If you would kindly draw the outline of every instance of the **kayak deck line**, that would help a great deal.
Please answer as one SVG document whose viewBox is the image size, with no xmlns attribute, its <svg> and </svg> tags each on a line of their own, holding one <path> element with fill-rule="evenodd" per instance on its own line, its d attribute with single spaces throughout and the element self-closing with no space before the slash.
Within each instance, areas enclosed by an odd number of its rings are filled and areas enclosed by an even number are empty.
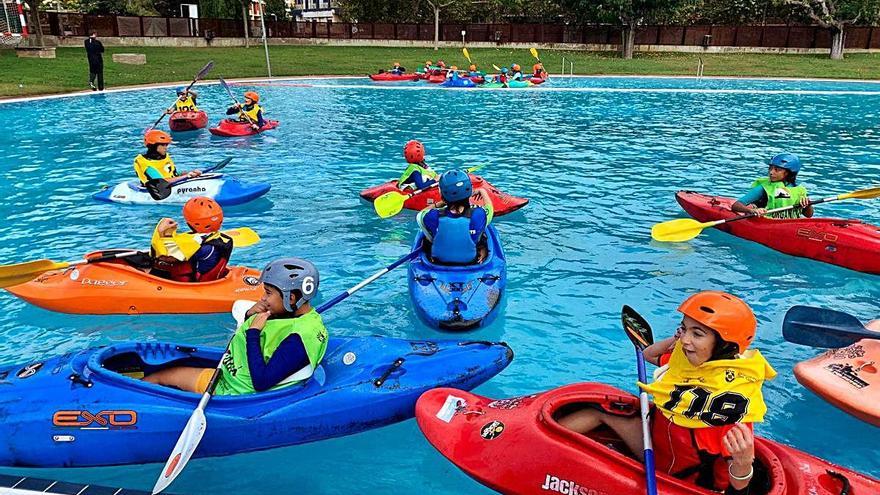
<svg viewBox="0 0 880 495">
<path fill-rule="evenodd" d="M 150 492 L 123 488 L 112 488 L 98 485 L 82 484 L 28 477 L 0 474 L 0 495 L 33 495 L 37 494 L 64 495 L 149 495 Z"/>
</svg>

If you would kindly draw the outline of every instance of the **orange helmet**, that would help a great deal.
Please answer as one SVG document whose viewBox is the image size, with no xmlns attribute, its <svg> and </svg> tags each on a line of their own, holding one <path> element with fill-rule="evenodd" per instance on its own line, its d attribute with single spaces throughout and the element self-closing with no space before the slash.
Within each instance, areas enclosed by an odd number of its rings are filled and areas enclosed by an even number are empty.
<svg viewBox="0 0 880 495">
<path fill-rule="evenodd" d="M 450 67 L 451 70 L 456 71 L 458 70 L 458 67 L 454 65 Z"/>
<path fill-rule="evenodd" d="M 689 297 L 679 306 L 678 311 L 717 332 L 722 340 L 737 344 L 740 354 L 746 350 L 755 337 L 757 324 L 756 318 L 747 303 L 735 296 L 721 291 L 703 291 Z"/>
<path fill-rule="evenodd" d="M 259 101 L 259 96 L 256 92 L 252 91 L 249 91 L 244 93 L 245 98 L 249 99 L 256 103 L 257 102 Z"/>
<path fill-rule="evenodd" d="M 402 65 L 400 63 L 400 62 L 395 61 L 393 64 L 394 67 Z"/>
<path fill-rule="evenodd" d="M 518 64 L 513 64 L 512 69 L 515 71 L 520 71 L 521 69 L 520 65 Z"/>
<path fill-rule="evenodd" d="M 471 64 L 469 67 L 469 71 L 474 71 L 474 73 L 477 69 L 477 66 L 475 64 Z"/>
<path fill-rule="evenodd" d="M 198 196 L 187 201 L 183 208 L 183 215 L 186 222 L 192 230 L 198 233 L 210 233 L 219 231 L 223 221 L 223 212 L 221 207 L 215 200 L 202 196 Z"/>
<path fill-rule="evenodd" d="M 425 64 L 430 66 L 431 65 L 434 63 L 430 60 L 427 60 L 425 63 Z"/>
<path fill-rule="evenodd" d="M 541 63 L 537 63 L 533 65 L 533 70 L 537 72 L 543 69 L 543 67 Z"/>
<path fill-rule="evenodd" d="M 146 146 L 161 144 L 170 144 L 172 140 L 170 135 L 163 131 L 154 129 L 147 132 L 144 136 L 144 142 Z"/>
<path fill-rule="evenodd" d="M 407 142 L 404 148 L 404 156 L 407 162 L 415 164 L 422 163 L 425 158 L 425 149 L 423 144 L 420 141 L 412 140 Z"/>
</svg>

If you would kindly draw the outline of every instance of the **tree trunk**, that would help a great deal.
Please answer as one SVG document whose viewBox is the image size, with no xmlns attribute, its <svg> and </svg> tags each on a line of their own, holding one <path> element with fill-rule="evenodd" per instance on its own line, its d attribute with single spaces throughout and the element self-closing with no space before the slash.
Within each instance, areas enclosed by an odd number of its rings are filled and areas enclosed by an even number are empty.
<svg viewBox="0 0 880 495">
<path fill-rule="evenodd" d="M 832 39 L 832 43 L 830 55 L 830 58 L 834 60 L 844 60 L 845 33 L 844 26 L 841 25 L 831 29 Z"/>
<path fill-rule="evenodd" d="M 636 27 L 636 22 L 631 20 L 627 20 L 624 25 L 621 32 L 621 58 L 629 60 L 633 58 L 634 47 Z"/>
<path fill-rule="evenodd" d="M 29 37 L 32 39 L 29 42 L 30 46 L 35 46 L 40 47 L 44 46 L 43 35 L 41 23 L 38 9 L 39 5 L 39 0 L 29 0 L 26 2 L 29 7 L 29 13 L 27 17 Z"/>
<path fill-rule="evenodd" d="M 434 7 L 434 50 L 437 51 L 439 47 L 439 22 L 440 8 L 439 4 Z"/>
<path fill-rule="evenodd" d="M 242 0 L 242 10 L 244 27 L 245 47 L 249 47 L 249 17 L 247 5 L 247 0 Z"/>
</svg>

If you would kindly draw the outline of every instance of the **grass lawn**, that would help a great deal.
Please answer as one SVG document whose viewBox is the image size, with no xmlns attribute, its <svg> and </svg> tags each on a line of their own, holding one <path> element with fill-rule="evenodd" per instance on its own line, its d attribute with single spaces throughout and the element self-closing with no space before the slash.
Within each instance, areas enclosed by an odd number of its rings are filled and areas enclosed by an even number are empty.
<svg viewBox="0 0 880 495">
<path fill-rule="evenodd" d="M 849 54 L 844 61 L 833 61 L 824 55 L 641 53 L 632 60 L 621 60 L 611 53 L 542 50 L 540 54 L 551 74 L 560 71 L 562 56 L 574 62 L 575 74 L 660 75 L 694 75 L 699 58 L 704 59 L 706 76 L 742 76 L 880 79 L 880 54 Z M 209 77 L 260 77 L 266 75 L 263 46 L 248 48 L 177 48 L 155 47 L 111 47 L 105 54 L 105 81 L 109 87 L 162 82 L 189 80 L 208 60 L 215 60 L 215 68 Z M 459 49 L 442 49 L 436 52 L 428 48 L 297 46 L 269 46 L 274 76 L 305 75 L 359 75 L 371 73 L 398 60 L 410 70 L 414 70 L 428 59 L 435 61 L 439 58 L 463 68 L 468 65 Z M 17 59 L 12 50 L 0 50 L 0 97 L 55 93 L 87 89 L 88 70 L 84 50 L 77 48 L 58 48 L 56 60 Z M 470 49 L 471 58 L 482 68 L 491 70 L 491 64 L 506 65 L 517 61 L 528 72 L 534 60 L 528 50 L 498 49 Z M 115 64 L 111 60 L 112 53 L 145 53 L 148 59 L 145 66 Z"/>
</svg>

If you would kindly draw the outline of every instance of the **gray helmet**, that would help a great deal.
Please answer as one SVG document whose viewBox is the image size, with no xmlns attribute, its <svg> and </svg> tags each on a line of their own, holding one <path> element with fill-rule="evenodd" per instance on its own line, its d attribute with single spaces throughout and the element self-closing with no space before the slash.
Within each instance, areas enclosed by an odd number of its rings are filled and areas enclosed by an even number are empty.
<svg viewBox="0 0 880 495">
<path fill-rule="evenodd" d="M 276 260 L 269 263 L 264 269 L 260 277 L 260 282 L 272 286 L 281 292 L 285 309 L 289 312 L 293 312 L 315 296 L 318 290 L 319 282 L 319 274 L 317 268 L 310 262 L 301 258 L 291 257 Z M 294 309 L 290 305 L 290 293 L 295 290 L 299 290 L 300 296 Z"/>
</svg>

